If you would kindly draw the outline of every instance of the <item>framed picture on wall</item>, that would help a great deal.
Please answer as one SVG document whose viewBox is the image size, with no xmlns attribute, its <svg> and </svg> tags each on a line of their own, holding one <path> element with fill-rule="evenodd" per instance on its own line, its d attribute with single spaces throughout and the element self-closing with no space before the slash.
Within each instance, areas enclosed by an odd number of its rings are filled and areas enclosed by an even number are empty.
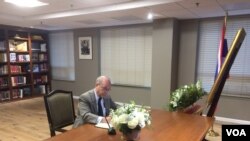
<svg viewBox="0 0 250 141">
<path fill-rule="evenodd" d="M 92 59 L 92 38 L 90 37 L 79 37 L 79 59 Z"/>
</svg>

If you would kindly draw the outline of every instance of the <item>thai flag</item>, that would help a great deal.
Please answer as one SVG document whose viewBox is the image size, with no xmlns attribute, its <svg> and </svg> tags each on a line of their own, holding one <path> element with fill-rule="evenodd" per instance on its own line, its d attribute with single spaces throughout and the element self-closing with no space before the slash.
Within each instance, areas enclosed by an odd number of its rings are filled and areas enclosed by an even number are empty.
<svg viewBox="0 0 250 141">
<path fill-rule="evenodd" d="M 225 39 L 226 26 L 226 22 L 227 16 L 226 16 L 224 21 L 221 34 L 221 38 L 218 51 L 217 62 L 216 70 L 214 80 L 216 80 L 217 76 L 218 75 L 221 68 L 223 64 L 226 57 L 228 51 L 227 40 L 228 39 Z"/>
</svg>

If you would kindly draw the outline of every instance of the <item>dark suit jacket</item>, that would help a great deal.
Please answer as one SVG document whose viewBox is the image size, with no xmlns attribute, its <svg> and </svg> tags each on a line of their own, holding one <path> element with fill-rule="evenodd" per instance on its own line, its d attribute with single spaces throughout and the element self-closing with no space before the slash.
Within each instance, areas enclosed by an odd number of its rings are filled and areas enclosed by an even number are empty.
<svg viewBox="0 0 250 141">
<path fill-rule="evenodd" d="M 89 123 L 96 124 L 97 122 L 98 117 L 97 102 L 95 96 L 94 89 L 93 89 L 89 91 L 80 95 L 78 106 L 77 116 L 74 123 L 73 128 L 77 127 L 85 123 Z M 110 96 L 111 95 L 107 95 L 107 96 L 103 98 L 104 102 L 104 106 L 106 110 L 106 115 L 109 115 L 110 111 L 110 109 L 116 109 L 116 105 L 112 100 Z"/>
</svg>

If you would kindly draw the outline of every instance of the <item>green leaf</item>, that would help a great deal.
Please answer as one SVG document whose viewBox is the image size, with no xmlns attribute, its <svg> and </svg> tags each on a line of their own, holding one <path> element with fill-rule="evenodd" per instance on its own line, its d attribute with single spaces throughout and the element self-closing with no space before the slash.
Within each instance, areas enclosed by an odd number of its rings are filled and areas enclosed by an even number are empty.
<svg viewBox="0 0 250 141">
<path fill-rule="evenodd" d="M 170 94 L 169 105 L 168 104 L 169 111 L 174 111 L 183 109 L 191 105 L 204 96 L 207 93 L 203 90 L 202 86 L 201 81 L 197 81 L 196 84 L 194 84 L 186 85 L 177 89 Z"/>
</svg>

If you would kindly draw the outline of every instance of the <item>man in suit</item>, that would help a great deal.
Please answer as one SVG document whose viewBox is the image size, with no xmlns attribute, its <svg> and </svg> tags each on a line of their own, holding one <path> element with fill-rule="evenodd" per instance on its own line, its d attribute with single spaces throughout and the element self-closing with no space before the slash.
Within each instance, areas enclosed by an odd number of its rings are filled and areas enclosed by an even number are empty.
<svg viewBox="0 0 250 141">
<path fill-rule="evenodd" d="M 73 128 L 75 128 L 85 123 L 89 123 L 96 124 L 102 122 L 106 122 L 105 117 L 104 119 L 105 115 L 109 121 L 110 121 L 110 117 L 107 117 L 109 115 L 110 109 L 116 109 L 116 105 L 108 94 L 111 88 L 111 83 L 110 79 L 106 76 L 100 76 L 96 79 L 95 88 L 84 93 L 80 95 L 78 106 L 77 116 L 74 123 Z"/>
</svg>

